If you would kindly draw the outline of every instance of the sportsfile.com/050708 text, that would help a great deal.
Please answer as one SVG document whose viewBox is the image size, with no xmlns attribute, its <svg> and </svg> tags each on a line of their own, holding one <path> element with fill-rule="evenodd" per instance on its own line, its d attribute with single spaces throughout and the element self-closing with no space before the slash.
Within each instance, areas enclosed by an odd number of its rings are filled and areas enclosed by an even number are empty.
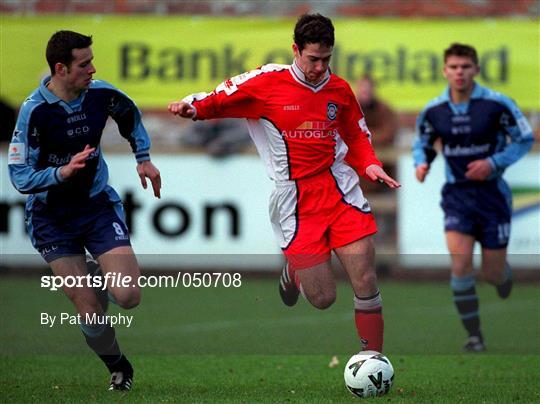
<svg viewBox="0 0 540 404">
<path fill-rule="evenodd" d="M 56 291 L 64 287 L 70 288 L 77 287 L 90 287 L 104 290 L 110 287 L 138 287 L 163 288 L 176 287 L 213 288 L 221 287 L 230 288 L 238 288 L 242 286 L 242 277 L 240 273 L 235 272 L 231 273 L 227 272 L 179 272 L 174 275 L 152 275 L 146 276 L 142 275 L 135 280 L 130 276 L 115 272 L 109 272 L 101 276 L 93 276 L 89 274 L 84 276 L 64 276 L 46 275 L 41 277 L 41 287 L 46 288 L 52 291 Z"/>
</svg>

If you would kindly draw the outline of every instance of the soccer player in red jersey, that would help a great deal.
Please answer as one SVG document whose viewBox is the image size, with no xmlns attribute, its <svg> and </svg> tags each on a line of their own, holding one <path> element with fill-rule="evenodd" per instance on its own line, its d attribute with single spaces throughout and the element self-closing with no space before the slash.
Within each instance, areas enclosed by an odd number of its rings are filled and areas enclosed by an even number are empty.
<svg viewBox="0 0 540 404">
<path fill-rule="evenodd" d="M 217 118 L 246 118 L 251 136 L 266 166 L 268 174 L 276 185 L 270 199 L 270 215 L 274 231 L 287 260 L 281 276 L 279 289 L 283 302 L 290 306 L 295 305 L 300 291 L 312 305 L 320 309 L 328 308 L 336 299 L 336 287 L 330 264 L 331 250 L 335 252 L 349 276 L 354 292 L 355 322 L 363 350 L 382 351 L 383 339 L 382 299 L 378 288 L 374 262 L 375 249 L 372 236 L 377 230 L 369 203 L 364 197 L 359 184 L 359 175 L 373 181 L 379 181 L 394 189 L 401 185 L 386 174 L 371 145 L 371 136 L 356 98 L 347 82 L 330 72 L 329 66 L 334 44 L 334 28 L 331 20 L 319 14 L 305 14 L 298 19 L 294 32 L 294 62 L 290 65 L 269 64 L 232 78 L 219 85 L 212 93 L 193 94 L 180 101 L 171 103 L 168 108 L 173 115 L 199 120 Z"/>
</svg>

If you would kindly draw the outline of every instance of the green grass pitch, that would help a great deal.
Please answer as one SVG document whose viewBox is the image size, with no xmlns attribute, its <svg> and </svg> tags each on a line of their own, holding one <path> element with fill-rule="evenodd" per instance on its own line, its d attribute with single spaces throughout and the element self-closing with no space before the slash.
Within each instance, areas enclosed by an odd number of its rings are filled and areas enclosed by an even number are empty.
<svg viewBox="0 0 540 404">
<path fill-rule="evenodd" d="M 121 311 L 112 305 L 108 314 L 134 314 L 131 328 L 117 327 L 117 334 L 122 347 L 136 368 L 134 390 L 126 394 L 106 391 L 108 376 L 106 369 L 87 348 L 77 325 L 56 325 L 51 328 L 40 325 L 40 313 L 74 312 L 62 292 L 52 292 L 39 288 L 39 277 L 0 277 L 0 391 L 3 402 L 81 402 L 96 401 L 175 402 L 306 402 L 357 402 L 345 388 L 342 375 L 345 362 L 359 348 L 354 328 L 350 287 L 344 283 L 338 284 L 338 300 L 329 310 L 318 311 L 302 300 L 293 309 L 283 306 L 278 297 L 276 280 L 244 278 L 241 288 L 168 288 L 144 289 L 142 305 L 132 311 Z M 482 284 L 478 287 L 482 320 L 488 351 L 481 354 L 461 354 L 460 349 L 465 337 L 453 305 L 448 283 L 403 283 L 381 282 L 385 320 L 385 352 L 395 367 L 395 382 L 389 395 L 376 399 L 389 402 L 454 403 L 540 402 L 540 299 L 537 285 L 518 284 L 507 301 L 500 300 L 491 286 Z M 339 366 L 328 367 L 333 355 L 339 359 Z"/>
</svg>

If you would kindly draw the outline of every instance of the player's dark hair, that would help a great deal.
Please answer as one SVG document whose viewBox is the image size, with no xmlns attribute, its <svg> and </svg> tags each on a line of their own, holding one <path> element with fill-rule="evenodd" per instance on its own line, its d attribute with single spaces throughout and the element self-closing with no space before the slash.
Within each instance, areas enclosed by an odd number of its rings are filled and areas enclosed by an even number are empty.
<svg viewBox="0 0 540 404">
<path fill-rule="evenodd" d="M 471 59 L 475 65 L 478 65 L 478 57 L 477 52 L 475 48 L 469 45 L 457 43 L 452 43 L 449 48 L 445 49 L 444 54 L 444 62 L 446 63 L 448 56 L 454 56 L 467 57 Z"/>
<path fill-rule="evenodd" d="M 330 47 L 334 47 L 334 27 L 330 19 L 317 13 L 318 14 L 304 14 L 299 17 L 294 30 L 294 43 L 297 45 L 300 52 L 304 49 L 305 45 L 310 43 L 317 44 L 321 44 Z"/>
<path fill-rule="evenodd" d="M 65 65 L 69 68 L 73 60 L 72 49 L 81 49 L 86 48 L 92 45 L 92 37 L 81 34 L 72 31 L 62 30 L 54 33 L 48 42 L 46 50 L 46 58 L 51 71 L 51 75 L 55 74 L 55 63 L 61 63 Z"/>
</svg>

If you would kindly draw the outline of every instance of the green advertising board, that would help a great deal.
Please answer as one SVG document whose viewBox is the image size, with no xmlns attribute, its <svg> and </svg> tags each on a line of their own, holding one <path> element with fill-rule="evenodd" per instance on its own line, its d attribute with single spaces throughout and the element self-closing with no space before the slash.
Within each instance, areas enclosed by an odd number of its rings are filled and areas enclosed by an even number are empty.
<svg viewBox="0 0 540 404">
<path fill-rule="evenodd" d="M 171 101 L 194 92 L 209 91 L 226 78 L 268 63 L 291 63 L 293 19 L 112 16 L 63 16 L 27 17 L 2 15 L 0 36 L 0 95 L 14 104 L 20 104 L 49 70 L 44 57 L 47 40 L 56 30 L 67 29 L 93 35 L 96 72 L 95 78 L 109 81 L 128 93 L 143 108 L 162 109 Z M 514 98 L 523 110 L 540 110 L 540 36 L 538 19 L 426 20 L 404 19 L 335 19 L 336 43 L 332 63 L 333 72 L 353 83 L 361 74 L 370 73 L 379 81 L 380 95 L 401 111 L 418 111 L 446 85 L 442 73 L 442 50 L 454 41 L 473 44 L 479 51 L 482 70 L 479 82 Z"/>
</svg>

